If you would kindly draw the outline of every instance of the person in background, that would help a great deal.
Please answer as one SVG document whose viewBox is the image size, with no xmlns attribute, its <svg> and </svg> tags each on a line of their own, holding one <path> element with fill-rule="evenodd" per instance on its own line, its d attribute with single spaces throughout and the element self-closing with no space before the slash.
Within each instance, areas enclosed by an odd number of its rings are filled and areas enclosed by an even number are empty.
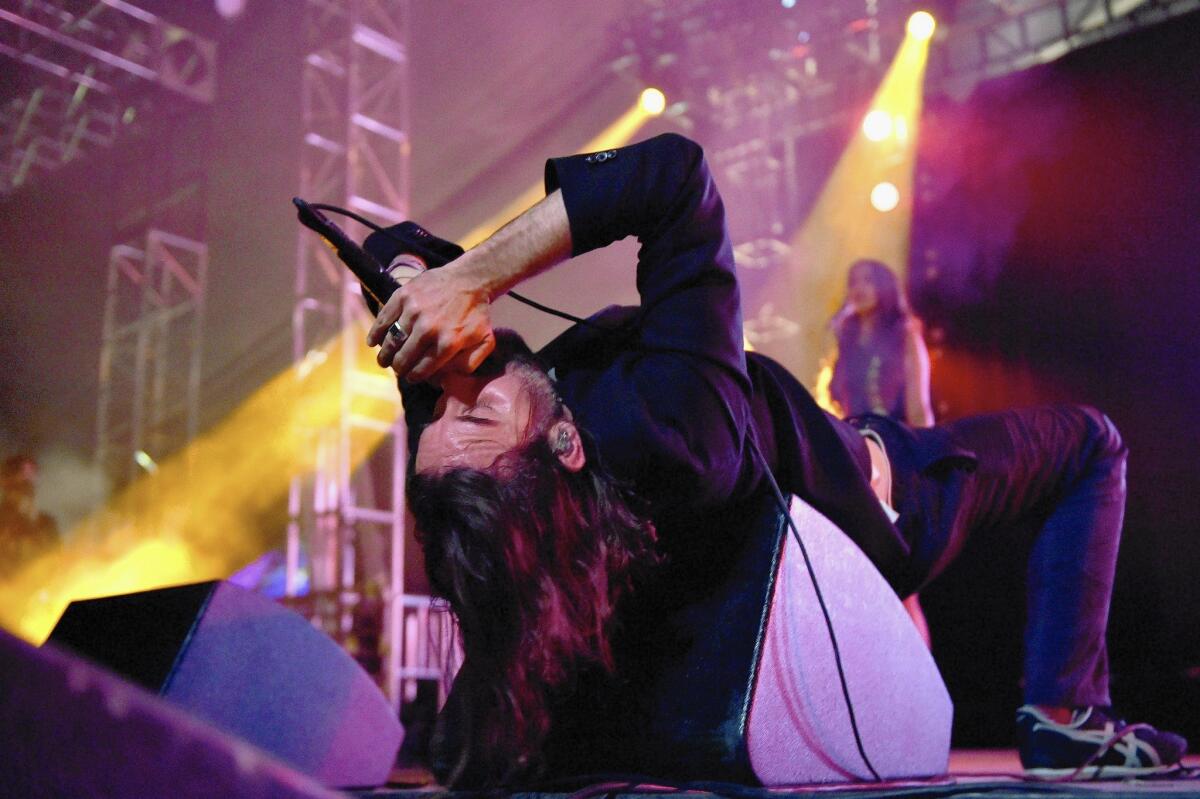
<svg viewBox="0 0 1200 799">
<path fill-rule="evenodd" d="M 916 427 L 931 427 L 934 423 L 930 394 L 930 370 L 928 353 L 922 336 L 920 320 L 911 312 L 895 273 L 879 260 L 861 259 L 852 264 L 848 274 L 846 298 L 842 307 L 829 323 L 837 340 L 837 356 L 830 385 L 830 395 L 844 418 L 873 414 L 890 417 Z M 930 630 L 916 593 L 904 599 L 904 606 L 927 645 L 931 645 Z"/>
<path fill-rule="evenodd" d="M 920 322 L 910 310 L 896 275 L 884 264 L 876 260 L 864 259 L 853 263 L 848 274 L 846 300 L 830 324 L 836 338 L 838 352 L 829 392 L 846 418 L 870 413 L 890 417 L 916 427 L 930 427 L 934 422 L 930 398 L 930 370 L 928 353 L 923 339 Z"/>
<path fill-rule="evenodd" d="M 58 544 L 59 538 L 57 523 L 52 516 L 39 510 L 36 501 L 37 461 L 29 455 L 19 454 L 7 458 L 0 466 L 0 572 L 0 578 L 9 576 L 23 563 Z"/>
</svg>

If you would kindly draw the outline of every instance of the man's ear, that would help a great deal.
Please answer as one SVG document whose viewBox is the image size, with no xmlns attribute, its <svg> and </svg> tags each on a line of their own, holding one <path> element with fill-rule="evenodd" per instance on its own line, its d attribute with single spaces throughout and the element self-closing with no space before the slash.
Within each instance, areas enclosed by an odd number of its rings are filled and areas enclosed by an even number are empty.
<svg viewBox="0 0 1200 799">
<path fill-rule="evenodd" d="M 586 459 L 580 435 L 577 426 L 570 420 L 560 420 L 551 426 L 547 433 L 549 444 L 552 451 L 558 458 L 565 468 L 572 472 L 577 472 L 585 466 Z"/>
</svg>

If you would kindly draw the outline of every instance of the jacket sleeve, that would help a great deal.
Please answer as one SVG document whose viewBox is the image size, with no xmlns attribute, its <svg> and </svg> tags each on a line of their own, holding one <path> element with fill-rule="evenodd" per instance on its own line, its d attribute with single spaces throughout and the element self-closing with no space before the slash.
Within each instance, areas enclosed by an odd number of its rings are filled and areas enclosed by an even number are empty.
<svg viewBox="0 0 1200 799">
<path fill-rule="evenodd" d="M 640 300 L 640 337 L 643 348 L 691 354 L 745 375 L 740 303 L 731 244 L 725 226 L 723 205 L 699 145 L 677 134 L 664 134 L 634 145 L 600 153 L 552 159 L 546 165 L 546 190 L 562 189 L 571 229 L 574 256 L 633 235 L 640 243 L 637 283 Z"/>
<path fill-rule="evenodd" d="M 546 169 L 546 190 L 561 189 L 571 228 L 573 254 L 580 254 L 632 235 L 640 241 L 637 275 L 640 308 L 620 339 L 621 350 L 599 359 L 581 347 L 557 363 L 565 398 L 583 424 L 595 437 L 605 464 L 620 477 L 632 481 L 639 493 L 659 508 L 680 504 L 703 507 L 726 501 L 756 469 L 744 452 L 746 430 L 750 422 L 750 385 L 743 346 L 740 298 L 722 202 L 698 144 L 676 134 L 666 134 L 622 149 L 549 160 Z"/>
</svg>

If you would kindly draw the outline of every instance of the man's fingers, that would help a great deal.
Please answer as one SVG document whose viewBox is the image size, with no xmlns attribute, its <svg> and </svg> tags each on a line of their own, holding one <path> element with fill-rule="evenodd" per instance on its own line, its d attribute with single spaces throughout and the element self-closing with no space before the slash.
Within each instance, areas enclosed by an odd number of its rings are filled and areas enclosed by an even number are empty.
<svg viewBox="0 0 1200 799">
<path fill-rule="evenodd" d="M 451 350 L 441 351 L 435 347 L 426 350 L 422 358 L 417 362 L 409 373 L 409 381 L 414 382 L 422 382 L 442 372 L 443 368 L 457 356 L 457 352 Z"/>
<path fill-rule="evenodd" d="M 449 373 L 462 374 L 473 374 L 496 347 L 493 333 L 489 329 L 482 339 L 470 346 L 458 348 L 451 357 L 435 359 L 430 352 L 415 366 L 410 374 L 417 380 L 436 382 L 443 376 Z"/>
<path fill-rule="evenodd" d="M 385 343 L 388 331 L 392 324 L 400 320 L 403 314 L 403 293 L 398 289 L 380 310 L 368 332 L 367 341 L 368 346 L 377 346 Z"/>
<path fill-rule="evenodd" d="M 385 340 L 387 331 L 391 323 L 381 324 L 378 316 L 367 333 L 367 345 L 372 347 L 383 344 Z"/>
<path fill-rule="evenodd" d="M 423 358 L 415 364 L 411 372 L 413 379 L 420 381 L 427 380 L 447 372 L 455 372 L 465 374 L 473 373 L 495 347 L 494 331 L 488 326 L 468 332 L 460 331 L 454 334 L 443 333 L 437 336 L 433 336 L 431 346 L 424 354 Z"/>
<path fill-rule="evenodd" d="M 412 382 L 422 382 L 437 378 L 448 372 L 472 374 L 494 350 L 495 342 L 493 331 L 489 328 L 474 335 L 451 335 L 429 331 L 422 335 L 414 334 L 417 344 L 412 350 L 405 348 L 390 362 L 398 375 Z"/>
<path fill-rule="evenodd" d="M 413 367 L 419 362 L 429 349 L 428 345 L 415 336 L 410 336 L 396 352 L 389 362 L 382 364 L 393 369 L 397 376 L 410 382 L 421 382 L 421 378 L 413 374 Z"/>
<path fill-rule="evenodd" d="M 422 346 L 419 351 L 414 349 L 412 358 L 407 360 L 404 364 L 408 371 L 401 375 L 413 382 L 421 382 L 441 371 L 444 366 L 455 358 L 465 345 L 469 345 L 471 340 L 460 334 L 434 328 L 427 328 L 418 319 L 410 335 L 419 341 Z"/>
<path fill-rule="evenodd" d="M 481 366 L 484 361 L 494 350 L 496 344 L 494 333 L 489 329 L 484 339 L 467 352 L 459 354 L 460 359 L 464 354 L 466 357 L 466 369 L 467 373 L 472 373 Z"/>
<path fill-rule="evenodd" d="M 390 365 L 399 377 L 414 382 L 422 382 L 430 374 L 417 370 L 417 366 L 422 365 L 423 358 L 437 362 L 450 358 L 462 347 L 461 343 L 444 336 L 438 329 L 419 317 L 407 320 L 403 316 L 398 322 L 407 332 L 408 336 L 391 361 Z"/>
<path fill-rule="evenodd" d="M 378 365 L 385 368 L 390 366 L 395 356 L 399 351 L 403 344 L 392 335 L 387 335 L 383 341 L 376 355 L 376 360 Z"/>
<path fill-rule="evenodd" d="M 494 347 L 486 297 L 478 292 L 462 290 L 449 272 L 426 272 L 415 278 L 389 298 L 372 324 L 367 336 L 368 345 L 380 347 L 375 357 L 381 366 L 390 366 L 399 378 L 417 382 L 429 380 L 445 370 L 471 372 L 478 366 Z"/>
<path fill-rule="evenodd" d="M 384 335 L 379 339 L 381 343 L 376 359 L 378 364 L 383 367 L 391 366 L 396 356 L 410 337 L 407 332 L 412 322 L 401 315 L 394 323 L 382 328 Z M 401 336 L 395 335 L 398 328 Z"/>
</svg>

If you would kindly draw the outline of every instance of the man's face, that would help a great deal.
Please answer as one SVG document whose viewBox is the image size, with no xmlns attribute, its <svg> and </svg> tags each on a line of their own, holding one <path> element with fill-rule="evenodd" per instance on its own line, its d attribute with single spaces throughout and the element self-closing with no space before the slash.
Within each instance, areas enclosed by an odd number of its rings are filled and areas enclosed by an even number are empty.
<svg viewBox="0 0 1200 799">
<path fill-rule="evenodd" d="M 442 394 L 435 408 L 434 417 L 421 434 L 415 464 L 417 473 L 435 473 L 454 468 L 488 469 L 499 456 L 524 444 L 529 436 L 532 424 L 534 404 L 531 393 L 523 379 L 511 370 L 489 377 L 448 373 L 441 381 Z"/>
</svg>

